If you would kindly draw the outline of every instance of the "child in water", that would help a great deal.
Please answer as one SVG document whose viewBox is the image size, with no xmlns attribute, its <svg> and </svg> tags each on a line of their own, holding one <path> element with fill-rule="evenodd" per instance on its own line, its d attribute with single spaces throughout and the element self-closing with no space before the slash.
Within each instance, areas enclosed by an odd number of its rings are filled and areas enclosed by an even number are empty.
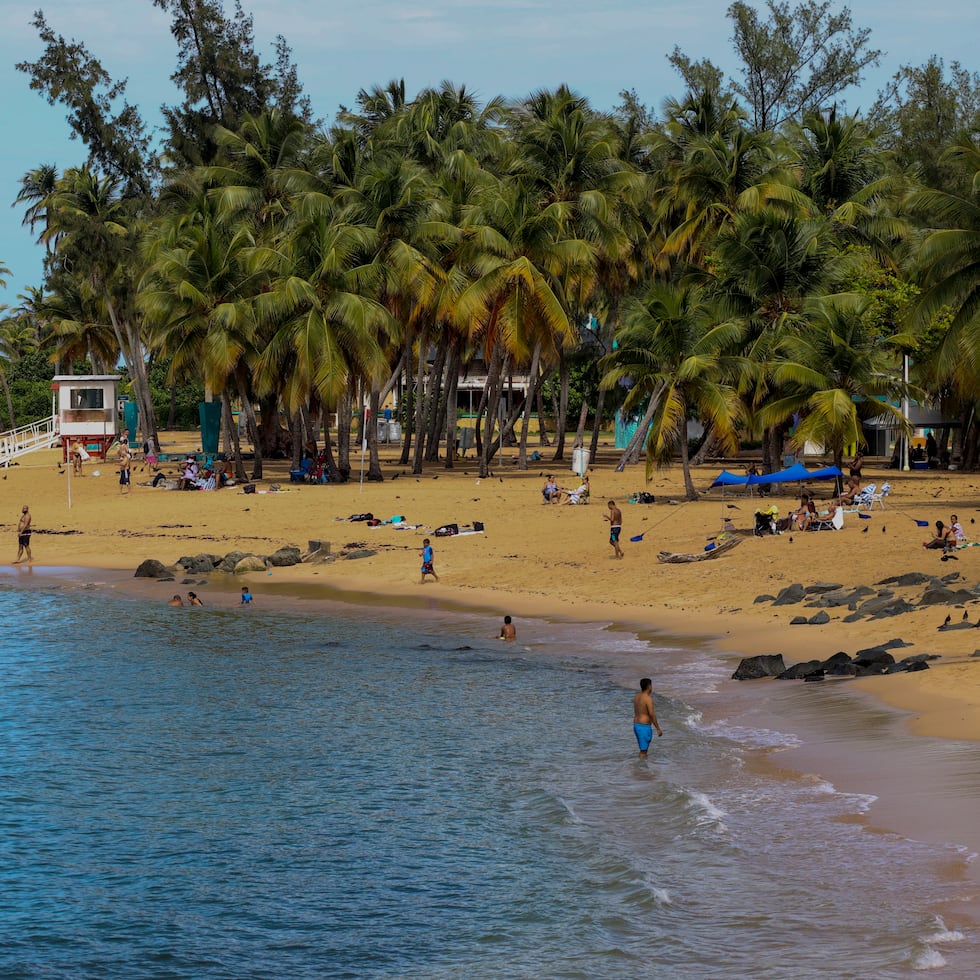
<svg viewBox="0 0 980 980">
<path fill-rule="evenodd" d="M 242 587 L 241 604 L 244 605 L 249 605 L 252 601 L 252 597 L 249 591 L 248 587 Z"/>
</svg>

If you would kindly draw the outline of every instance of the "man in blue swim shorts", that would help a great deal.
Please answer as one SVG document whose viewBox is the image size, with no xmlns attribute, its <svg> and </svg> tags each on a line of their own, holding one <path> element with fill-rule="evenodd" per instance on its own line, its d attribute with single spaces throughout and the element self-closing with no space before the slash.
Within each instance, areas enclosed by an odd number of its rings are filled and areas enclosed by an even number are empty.
<svg viewBox="0 0 980 980">
<path fill-rule="evenodd" d="M 608 503 L 609 514 L 603 517 L 610 522 L 610 536 L 609 541 L 614 550 L 614 557 L 618 559 L 623 558 L 623 552 L 619 544 L 620 537 L 622 526 L 622 515 L 621 511 L 613 500 L 609 500 Z"/>
<path fill-rule="evenodd" d="M 653 730 L 656 730 L 658 737 L 662 736 L 663 732 L 657 720 L 652 695 L 652 679 L 643 677 L 640 682 L 640 692 L 635 695 L 633 703 L 634 709 L 634 731 L 639 747 L 639 755 L 642 759 L 647 757 L 648 750 L 653 738 Z"/>
</svg>

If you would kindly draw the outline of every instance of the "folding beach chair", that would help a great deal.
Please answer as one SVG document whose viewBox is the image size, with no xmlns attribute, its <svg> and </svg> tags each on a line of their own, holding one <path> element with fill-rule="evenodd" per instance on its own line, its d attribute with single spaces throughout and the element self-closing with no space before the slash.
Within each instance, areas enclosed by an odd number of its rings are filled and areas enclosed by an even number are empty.
<svg viewBox="0 0 980 980">
<path fill-rule="evenodd" d="M 864 507 L 870 510 L 874 496 L 877 491 L 877 484 L 871 483 L 866 486 L 857 494 L 853 497 L 853 506 L 858 509 Z"/>
<path fill-rule="evenodd" d="M 840 530 L 844 525 L 844 512 L 842 507 L 837 506 L 832 516 L 819 516 L 811 522 L 808 529 L 814 531 L 825 530 Z"/>
<path fill-rule="evenodd" d="M 881 491 L 876 492 L 871 495 L 871 501 L 868 508 L 869 510 L 873 509 L 874 504 L 877 503 L 883 511 L 884 507 L 883 499 L 890 494 L 891 487 L 889 483 L 885 483 L 882 487 Z"/>
</svg>

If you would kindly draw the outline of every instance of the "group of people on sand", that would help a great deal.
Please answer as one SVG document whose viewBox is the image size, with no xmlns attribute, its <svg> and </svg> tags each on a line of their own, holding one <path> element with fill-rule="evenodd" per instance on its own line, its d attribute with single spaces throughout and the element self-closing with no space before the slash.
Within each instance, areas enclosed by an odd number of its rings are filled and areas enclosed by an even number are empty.
<svg viewBox="0 0 980 980">
<path fill-rule="evenodd" d="M 946 551 L 951 550 L 966 543 L 966 536 L 962 526 L 956 514 L 951 514 L 949 525 L 945 525 L 942 520 L 937 520 L 935 524 L 935 531 L 933 536 L 930 540 L 923 542 L 923 547 L 927 549 L 940 549 Z"/>
<path fill-rule="evenodd" d="M 575 505 L 587 502 L 590 494 L 589 477 L 583 475 L 579 485 L 574 489 L 570 490 L 559 486 L 554 475 L 548 475 L 542 489 L 543 503 L 550 504 Z"/>
</svg>

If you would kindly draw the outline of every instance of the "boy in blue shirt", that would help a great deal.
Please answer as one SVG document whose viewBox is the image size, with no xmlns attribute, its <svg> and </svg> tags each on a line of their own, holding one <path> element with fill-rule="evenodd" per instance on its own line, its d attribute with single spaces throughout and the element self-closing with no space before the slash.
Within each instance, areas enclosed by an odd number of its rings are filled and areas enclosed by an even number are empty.
<svg viewBox="0 0 980 980">
<path fill-rule="evenodd" d="M 430 543 L 430 539 L 426 538 L 423 541 L 421 573 L 420 584 L 424 584 L 427 575 L 431 575 L 438 584 L 439 579 L 434 570 L 433 566 L 434 554 L 433 549 Z"/>
<path fill-rule="evenodd" d="M 242 588 L 241 603 L 243 605 L 249 605 L 252 601 L 252 597 L 247 586 Z"/>
</svg>

